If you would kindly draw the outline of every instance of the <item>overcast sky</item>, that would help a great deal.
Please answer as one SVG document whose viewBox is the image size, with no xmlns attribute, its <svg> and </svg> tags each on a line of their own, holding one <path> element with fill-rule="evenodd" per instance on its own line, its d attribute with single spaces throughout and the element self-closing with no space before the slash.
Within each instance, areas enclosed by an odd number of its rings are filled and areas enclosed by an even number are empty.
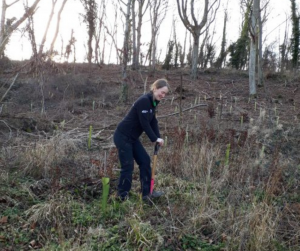
<svg viewBox="0 0 300 251">
<path fill-rule="evenodd" d="M 70 38 L 71 29 L 74 29 L 77 41 L 76 46 L 77 51 L 76 56 L 78 63 L 85 60 L 85 46 L 87 39 L 86 25 L 81 23 L 79 14 L 83 12 L 82 6 L 79 0 L 68 0 L 61 18 L 60 32 L 56 42 L 56 49 L 60 51 L 61 41 L 64 40 L 64 47 Z M 268 21 L 264 27 L 264 37 L 267 36 L 267 44 L 280 39 L 282 40 L 282 34 L 285 29 L 285 25 L 284 21 L 290 13 L 291 4 L 289 0 L 270 0 Z M 176 26 L 178 30 L 178 38 L 183 44 L 185 30 L 178 16 L 175 0 L 169 0 L 169 8 L 166 17 L 161 26 L 158 44 L 158 53 L 161 53 L 160 59 L 163 60 L 167 44 L 170 37 L 173 17 L 174 15 L 177 19 Z M 6 54 L 9 58 L 19 60 L 28 59 L 31 55 L 31 49 L 30 44 L 27 38 L 28 34 L 23 34 L 19 31 L 14 33 L 11 38 L 10 43 L 7 47 Z M 241 12 L 239 5 L 240 0 L 229 0 L 228 8 L 229 18 L 227 26 L 227 44 L 229 44 L 237 39 L 239 33 L 241 21 Z M 41 0 L 38 10 L 34 18 L 35 22 L 35 32 L 37 44 L 41 42 L 46 26 L 51 9 L 51 0 Z M 223 23 L 224 6 L 221 6 L 228 1 L 222 0 L 217 16 L 215 28 L 216 32 L 214 40 L 218 48 L 221 42 Z M 16 17 L 20 16 L 23 12 L 23 0 L 8 9 L 7 18 Z M 150 25 L 149 16 L 144 16 L 144 21 L 142 37 L 142 42 L 150 42 Z M 109 7 L 113 0 L 109 0 L 106 23 L 113 25 L 114 19 L 114 13 L 113 9 Z M 52 24 L 48 36 L 46 47 L 45 49 L 49 49 L 49 44 L 53 37 L 53 32 L 56 24 L 56 16 L 54 16 Z M 120 21 L 118 35 L 118 47 L 121 48 L 123 40 L 122 22 Z M 57 13 L 62 0 L 58 0 L 55 13 Z M 106 63 L 108 63 L 108 53 L 107 51 Z M 8 4 L 14 0 L 6 0 Z M 34 0 L 28 0 L 30 5 Z M 147 48 L 146 46 L 141 49 L 145 51 Z M 105 48 L 109 49 L 108 43 Z M 118 19 L 121 20 L 121 13 Z"/>
</svg>

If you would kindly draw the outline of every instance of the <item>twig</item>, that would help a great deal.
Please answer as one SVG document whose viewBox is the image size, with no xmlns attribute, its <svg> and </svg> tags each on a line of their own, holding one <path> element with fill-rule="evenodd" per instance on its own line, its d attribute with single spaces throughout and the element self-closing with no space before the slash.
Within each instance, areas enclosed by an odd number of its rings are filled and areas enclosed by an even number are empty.
<svg viewBox="0 0 300 251">
<path fill-rule="evenodd" d="M 181 111 L 182 112 L 184 112 L 198 107 L 203 106 L 207 106 L 207 104 L 199 104 L 192 107 L 188 108 L 187 108 Z M 163 118 L 175 115 L 180 114 L 180 112 L 174 112 L 176 113 L 167 114 L 167 115 L 159 116 L 156 118 Z"/>
<path fill-rule="evenodd" d="M 11 139 L 12 131 L 11 129 L 5 121 L 1 120 L 0 121 L 1 122 L 3 122 L 8 128 L 10 132 L 9 135 L 9 141 Z"/>
<path fill-rule="evenodd" d="M 12 83 L 11 83 L 9 87 L 5 93 L 2 97 L 0 101 L 1 103 L 3 101 L 5 97 L 8 93 L 14 84 L 16 80 L 18 77 L 19 73 L 18 72 L 14 79 Z"/>
</svg>

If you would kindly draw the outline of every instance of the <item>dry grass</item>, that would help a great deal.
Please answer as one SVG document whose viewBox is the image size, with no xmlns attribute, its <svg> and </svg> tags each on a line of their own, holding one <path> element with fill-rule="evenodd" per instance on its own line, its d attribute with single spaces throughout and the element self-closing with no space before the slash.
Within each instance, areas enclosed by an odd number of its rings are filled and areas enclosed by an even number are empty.
<svg viewBox="0 0 300 251">
<path fill-rule="evenodd" d="M 226 138 L 219 131 L 211 141 L 210 137 L 211 133 L 194 135 L 192 140 L 187 144 L 186 138 L 182 136 L 188 134 L 180 132 L 174 138 L 175 143 L 160 153 L 160 171 L 165 173 L 170 177 L 178 177 L 171 181 L 163 177 L 159 185 L 166 187 L 170 197 L 174 196 L 174 200 L 181 201 L 173 209 L 172 217 L 180 219 L 180 224 L 176 227 L 185 226 L 185 232 L 206 236 L 216 242 L 226 242 L 226 250 L 276 250 L 282 240 L 281 231 L 283 218 L 290 217 L 282 214 L 283 201 L 281 201 L 286 195 L 285 172 L 292 162 L 279 153 L 279 146 L 275 146 L 271 152 L 266 151 L 258 141 L 266 139 L 260 135 L 265 135 L 264 130 L 259 130 L 250 127 L 248 135 L 244 140 L 243 144 L 236 145 L 230 152 L 229 165 L 225 164 Z M 294 224 L 294 240 L 298 240 L 299 232 Z M 269 139 L 278 129 L 269 130 Z M 185 209 L 177 211 L 176 207 L 180 207 Z"/>
<path fill-rule="evenodd" d="M 82 144 L 82 140 L 78 139 L 71 138 L 69 133 L 59 133 L 49 139 L 42 139 L 34 143 L 29 144 L 24 147 L 24 150 L 21 154 L 20 160 L 24 166 L 24 172 L 29 175 L 37 176 L 45 178 L 49 178 L 53 175 L 51 173 L 56 166 L 63 162 L 64 159 L 70 159 L 74 158 L 74 154 L 78 151 L 79 145 Z"/>
<path fill-rule="evenodd" d="M 66 240 L 64 239 L 73 235 L 72 231 L 74 228 L 72 225 L 72 197 L 63 194 L 50 198 L 45 202 L 37 204 L 28 209 L 25 213 L 28 218 L 28 222 L 31 224 L 31 228 L 38 226 L 42 234 L 49 234 L 51 237 L 51 233 L 57 233 L 60 241 Z"/>
</svg>

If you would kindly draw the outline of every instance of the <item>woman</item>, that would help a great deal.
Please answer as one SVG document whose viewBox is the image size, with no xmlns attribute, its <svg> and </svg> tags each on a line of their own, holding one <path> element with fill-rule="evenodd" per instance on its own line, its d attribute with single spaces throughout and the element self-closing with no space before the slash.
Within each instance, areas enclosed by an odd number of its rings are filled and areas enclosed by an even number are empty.
<svg viewBox="0 0 300 251">
<path fill-rule="evenodd" d="M 156 107 L 169 91 L 169 85 L 166 79 L 158 79 L 152 84 L 150 92 L 139 97 L 133 105 L 129 112 L 119 124 L 114 134 L 114 142 L 118 150 L 119 158 L 121 166 L 121 170 L 118 188 L 118 196 L 123 201 L 128 198 L 128 195 L 131 188 L 132 180 L 132 176 L 134 168 L 134 159 L 139 166 L 140 172 L 141 189 L 143 200 L 147 201 L 151 200 L 151 197 L 159 197 L 163 193 L 155 191 L 150 195 L 151 171 L 151 161 L 150 157 L 141 143 L 139 139 L 140 135 L 144 132 L 152 142 L 156 142 L 163 147 L 164 141 L 160 136 L 157 119 L 156 120 L 155 113 Z"/>
</svg>

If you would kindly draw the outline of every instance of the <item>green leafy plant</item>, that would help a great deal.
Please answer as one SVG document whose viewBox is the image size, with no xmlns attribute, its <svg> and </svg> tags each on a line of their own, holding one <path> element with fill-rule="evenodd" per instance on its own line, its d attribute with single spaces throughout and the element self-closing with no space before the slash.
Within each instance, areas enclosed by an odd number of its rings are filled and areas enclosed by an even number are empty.
<svg viewBox="0 0 300 251">
<path fill-rule="evenodd" d="M 224 246 L 224 244 L 211 244 L 201 240 L 199 237 L 190 235 L 184 235 L 181 239 L 181 243 L 183 250 L 194 250 L 213 251 L 221 251 Z"/>
<path fill-rule="evenodd" d="M 83 226 L 87 227 L 92 225 L 93 223 L 97 222 L 98 217 L 96 216 L 99 216 L 99 208 L 98 206 L 93 204 L 85 206 L 86 205 L 77 202 L 73 202 L 75 203 L 72 203 L 72 221 L 75 226 Z"/>
</svg>

